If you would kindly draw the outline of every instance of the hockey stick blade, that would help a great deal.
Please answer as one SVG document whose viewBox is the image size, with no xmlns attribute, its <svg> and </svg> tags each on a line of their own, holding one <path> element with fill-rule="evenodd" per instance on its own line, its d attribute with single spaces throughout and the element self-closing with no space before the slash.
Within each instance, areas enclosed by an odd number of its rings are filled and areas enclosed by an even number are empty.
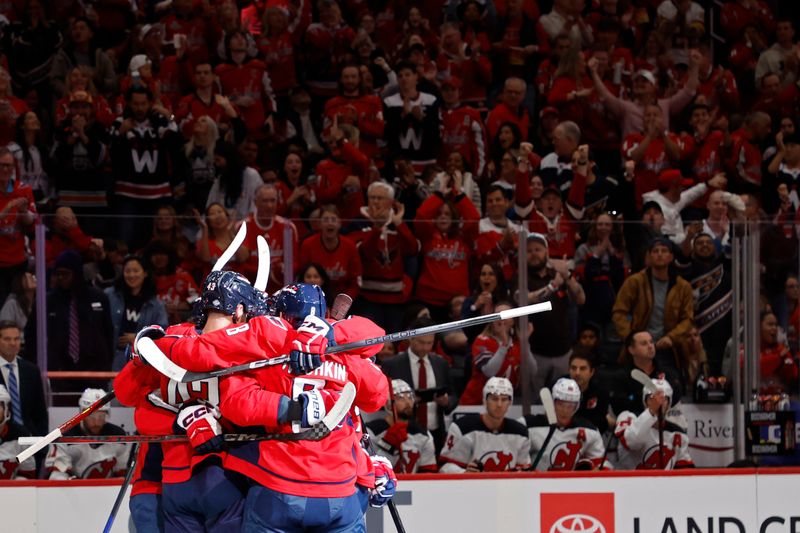
<svg viewBox="0 0 800 533">
<path fill-rule="evenodd" d="M 109 392 L 82 411 L 65 422 L 44 437 L 34 437 L 30 448 L 25 449 L 16 456 L 18 463 L 21 463 L 31 457 L 57 439 L 63 435 L 63 433 L 75 426 L 91 414 L 112 400 L 115 396 L 114 390 Z"/>
<path fill-rule="evenodd" d="M 311 440 L 313 441 L 320 440 L 326 436 L 338 426 L 350 410 L 354 401 L 356 392 L 355 386 L 349 381 L 340 393 L 340 397 L 322 420 L 307 430 L 296 433 L 246 434 L 224 434 L 224 441 L 232 443 L 272 440 L 291 441 Z M 63 443 L 76 444 L 107 443 L 154 442 L 186 442 L 189 438 L 185 435 L 110 435 L 88 436 L 63 436 L 59 435 L 52 440 Z M 25 446 L 39 442 L 42 437 L 18 437 L 19 446 Z"/>
<path fill-rule="evenodd" d="M 271 258 L 269 245 L 262 235 L 257 236 L 258 258 L 258 267 L 256 279 L 253 285 L 254 288 L 262 292 L 265 291 L 268 283 L 271 265 Z"/>
<path fill-rule="evenodd" d="M 658 392 L 658 389 L 649 376 L 641 370 L 637 368 L 631 370 L 631 378 L 643 385 L 643 386 L 649 393 L 654 394 Z"/>
<path fill-rule="evenodd" d="M 348 295 L 340 292 L 335 298 L 330 311 L 330 316 L 332 319 L 337 321 L 345 319 L 354 300 Z"/>
<path fill-rule="evenodd" d="M 242 222 L 238 231 L 231 243 L 226 249 L 213 266 L 212 271 L 217 271 L 222 270 L 242 245 L 247 235 L 247 226 L 246 222 Z"/>
</svg>

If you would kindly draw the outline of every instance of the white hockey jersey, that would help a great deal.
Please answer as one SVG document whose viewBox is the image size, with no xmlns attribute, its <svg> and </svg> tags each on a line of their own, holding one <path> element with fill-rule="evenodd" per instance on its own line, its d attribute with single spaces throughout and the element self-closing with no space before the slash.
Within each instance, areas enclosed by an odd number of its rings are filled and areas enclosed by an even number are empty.
<svg viewBox="0 0 800 533">
<path fill-rule="evenodd" d="M 556 428 L 551 439 L 548 443 L 536 468 L 537 471 L 573 471 L 580 465 L 590 469 L 597 469 L 606 454 L 602 436 L 595 426 L 582 418 L 573 418 L 569 426 Z M 547 419 L 544 415 L 527 415 L 519 420 L 527 426 L 528 435 L 531 443 L 530 453 L 532 462 L 544 444 L 550 429 Z M 601 469 L 608 469 L 612 466 L 606 460 Z"/>
<path fill-rule="evenodd" d="M 639 416 L 629 411 L 622 412 L 618 418 L 615 433 L 619 440 L 617 468 L 625 470 L 642 469 L 659 469 L 660 460 L 659 451 L 659 433 L 657 427 L 657 417 L 651 414 L 647 408 Z M 664 469 L 693 467 L 694 464 L 688 452 L 689 439 L 685 431 L 677 425 L 667 420 L 663 430 L 663 457 Z"/>
<path fill-rule="evenodd" d="M 3 427 L 3 433 L 0 437 L 0 480 L 19 479 L 25 478 L 32 479 L 36 479 L 36 470 L 35 459 L 31 457 L 19 464 L 16 459 L 16 455 L 20 453 L 23 449 L 18 443 L 18 438 L 30 435 L 24 427 L 10 421 Z"/>
<path fill-rule="evenodd" d="M 463 473 L 470 462 L 476 462 L 482 471 L 511 471 L 525 468 L 530 465 L 530 444 L 526 428 L 515 420 L 506 417 L 500 430 L 493 431 L 486 427 L 480 415 L 472 414 L 461 417 L 450 425 L 445 443 L 440 455 L 445 462 L 440 471 L 444 473 Z"/>
<path fill-rule="evenodd" d="M 389 459 L 392 463 L 396 473 L 437 472 L 437 463 L 433 438 L 429 431 L 423 429 L 413 420 L 409 421 L 408 428 L 408 437 L 402 444 L 403 462 L 399 464 L 399 450 L 382 439 L 390 426 L 386 420 L 378 419 L 368 423 L 367 428 L 374 444 L 376 453 Z"/>
<path fill-rule="evenodd" d="M 98 479 L 122 476 L 125 472 L 130 449 L 130 445 L 125 443 L 64 444 L 56 443 L 51 445 L 45 460 L 45 467 L 50 480 L 62 480 L 75 478 L 92 479 Z M 99 434 L 104 435 L 126 435 L 125 431 L 120 427 L 112 424 L 106 423 Z M 65 436 L 85 436 L 79 425 L 65 433 Z"/>
</svg>

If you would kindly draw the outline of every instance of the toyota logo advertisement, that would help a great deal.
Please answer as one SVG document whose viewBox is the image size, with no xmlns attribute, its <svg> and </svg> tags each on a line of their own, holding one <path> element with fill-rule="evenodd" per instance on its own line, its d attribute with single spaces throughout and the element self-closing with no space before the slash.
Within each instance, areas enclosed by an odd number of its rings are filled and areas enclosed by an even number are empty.
<svg viewBox="0 0 800 533">
<path fill-rule="evenodd" d="M 581 514 L 573 514 L 561 518 L 551 527 L 549 533 L 606 533 L 606 529 L 600 521 L 592 516 Z"/>
</svg>

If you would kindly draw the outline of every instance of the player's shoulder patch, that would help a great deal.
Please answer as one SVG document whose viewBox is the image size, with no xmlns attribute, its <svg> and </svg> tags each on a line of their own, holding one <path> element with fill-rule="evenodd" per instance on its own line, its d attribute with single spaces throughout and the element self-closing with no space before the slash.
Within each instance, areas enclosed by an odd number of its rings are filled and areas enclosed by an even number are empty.
<svg viewBox="0 0 800 533">
<path fill-rule="evenodd" d="M 584 418 L 580 417 L 574 417 L 572 421 L 572 427 L 580 428 L 584 428 L 591 429 L 597 431 L 597 427 L 588 420 Z"/>
<path fill-rule="evenodd" d="M 523 424 L 516 420 L 509 418 L 505 418 L 502 432 L 506 434 L 510 434 L 519 435 L 528 438 L 528 430 Z"/>
<path fill-rule="evenodd" d="M 379 435 L 389 429 L 389 424 L 383 419 L 377 419 L 367 423 L 366 425 L 375 435 Z"/>
<path fill-rule="evenodd" d="M 486 431 L 486 427 L 483 423 L 480 415 L 476 413 L 470 413 L 459 418 L 454 423 L 459 429 L 463 435 L 475 431 Z"/>
<path fill-rule="evenodd" d="M 528 428 L 535 427 L 544 427 L 549 426 L 548 420 L 545 415 L 524 415 L 525 424 Z"/>
</svg>

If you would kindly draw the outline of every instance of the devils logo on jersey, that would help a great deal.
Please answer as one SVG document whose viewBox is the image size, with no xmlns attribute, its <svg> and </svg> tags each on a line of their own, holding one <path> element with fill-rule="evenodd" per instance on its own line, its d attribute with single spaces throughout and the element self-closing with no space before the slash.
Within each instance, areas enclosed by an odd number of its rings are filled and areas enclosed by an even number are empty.
<svg viewBox="0 0 800 533">
<path fill-rule="evenodd" d="M 506 471 L 513 458 L 513 454 L 496 451 L 484 453 L 478 460 L 479 464 L 483 465 L 482 471 L 494 472 Z"/>
<path fill-rule="evenodd" d="M 0 479 L 11 479 L 15 472 L 18 465 L 17 461 L 13 459 L 0 461 Z"/>
<path fill-rule="evenodd" d="M 557 471 L 564 470 L 569 471 L 573 470 L 579 455 L 582 445 L 580 442 L 565 441 L 558 444 L 551 450 L 550 457 L 551 466 L 548 470 Z"/>
<path fill-rule="evenodd" d="M 413 473 L 416 464 L 420 458 L 421 455 L 419 451 L 415 450 L 411 451 L 403 450 L 403 456 L 404 462 L 403 473 Z"/>
<path fill-rule="evenodd" d="M 657 445 L 649 448 L 644 452 L 642 463 L 636 467 L 644 470 L 653 469 L 661 469 L 662 467 L 660 462 L 661 460 L 659 456 L 659 446 Z M 668 446 L 663 446 L 663 469 L 668 466 L 675 455 L 675 450 L 667 447 Z"/>
<path fill-rule="evenodd" d="M 102 479 L 110 477 L 113 468 L 116 464 L 116 458 L 108 458 L 94 463 L 85 469 L 81 477 L 85 479 Z"/>
</svg>

